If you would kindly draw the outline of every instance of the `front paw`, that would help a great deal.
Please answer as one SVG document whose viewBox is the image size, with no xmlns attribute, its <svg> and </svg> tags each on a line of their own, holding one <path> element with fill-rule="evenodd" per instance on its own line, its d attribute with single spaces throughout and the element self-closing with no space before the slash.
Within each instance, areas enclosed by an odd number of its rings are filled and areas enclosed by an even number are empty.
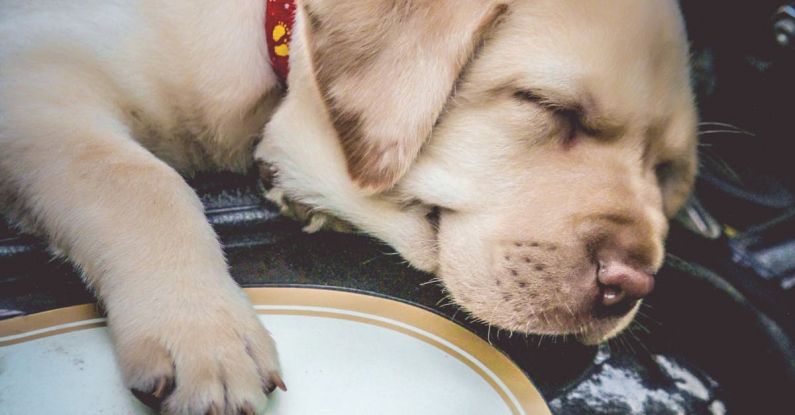
<svg viewBox="0 0 795 415">
<path fill-rule="evenodd" d="M 269 334 L 262 325 L 251 307 L 240 298 L 225 302 L 217 299 L 206 302 L 182 303 L 180 307 L 166 307 L 153 313 L 133 313 L 116 319 L 111 312 L 109 325 L 115 341 L 118 357 L 127 385 L 140 400 L 150 406 L 170 414 L 258 414 L 264 411 L 268 396 L 276 387 L 286 390 L 280 374 L 275 346 Z"/>
<path fill-rule="evenodd" d="M 265 198 L 277 205 L 282 215 L 297 221 L 305 226 L 302 228 L 305 233 L 313 233 L 323 230 L 327 230 L 344 233 L 350 233 L 354 231 L 354 227 L 349 223 L 333 216 L 321 210 L 315 209 L 308 205 L 290 199 L 281 188 L 276 185 L 278 170 L 271 164 L 260 159 L 257 164 L 259 170 L 260 182 L 263 188 Z"/>
</svg>

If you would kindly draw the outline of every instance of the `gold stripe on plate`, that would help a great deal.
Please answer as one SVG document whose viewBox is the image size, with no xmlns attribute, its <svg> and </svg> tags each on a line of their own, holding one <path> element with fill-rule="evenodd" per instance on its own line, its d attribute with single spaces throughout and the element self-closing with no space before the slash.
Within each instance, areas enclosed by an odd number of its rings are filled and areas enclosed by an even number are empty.
<svg viewBox="0 0 795 415">
<path fill-rule="evenodd" d="M 22 316 L 0 321 L 0 346 L 17 343 L 21 342 L 16 340 L 2 341 L 4 337 L 21 335 L 32 331 L 43 330 L 48 328 L 81 321 L 97 319 L 99 316 L 95 304 L 83 304 L 64 308 L 56 309 L 29 315 Z M 23 341 L 31 340 L 74 330 L 71 327 L 60 330 L 56 333 L 48 332 L 33 334 L 30 337 L 26 336 L 19 338 Z M 101 325 L 105 323 L 95 323 Z M 74 327 L 79 328 L 83 325 Z"/>
</svg>

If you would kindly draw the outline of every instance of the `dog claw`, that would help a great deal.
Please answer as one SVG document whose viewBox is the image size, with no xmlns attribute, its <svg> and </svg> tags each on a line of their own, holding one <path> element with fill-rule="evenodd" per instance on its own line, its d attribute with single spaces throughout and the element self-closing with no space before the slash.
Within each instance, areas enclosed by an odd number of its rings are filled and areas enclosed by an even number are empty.
<svg viewBox="0 0 795 415">
<path fill-rule="evenodd" d="M 278 206 L 280 214 L 284 216 L 295 220 L 306 225 L 301 229 L 307 233 L 315 233 L 321 230 L 330 230 L 342 233 L 349 233 L 353 232 L 353 226 L 347 222 L 343 221 L 323 212 L 316 210 L 309 206 L 302 203 L 293 201 L 288 198 L 283 190 L 277 187 L 269 188 L 265 193 L 265 198 Z"/>
<path fill-rule="evenodd" d="M 257 164 L 259 171 L 260 180 L 262 184 L 266 189 L 270 189 L 274 187 L 274 182 L 279 171 L 270 163 L 264 162 L 266 161 L 258 160 Z"/>
<path fill-rule="evenodd" d="M 217 405 L 214 404 L 207 410 L 206 415 L 221 415 L 222 412 L 220 410 Z"/>
<path fill-rule="evenodd" d="M 323 229 L 327 222 L 327 215 L 319 213 L 311 216 L 307 225 L 301 229 L 306 233 L 315 233 Z"/>
<path fill-rule="evenodd" d="M 136 389 L 131 389 L 131 391 L 136 398 L 147 406 L 155 410 L 160 410 L 164 400 L 172 391 L 174 386 L 172 381 L 165 377 L 161 377 L 157 382 L 151 391 L 147 392 Z"/>
<path fill-rule="evenodd" d="M 273 373 L 270 375 L 271 379 L 262 389 L 269 395 L 277 388 L 281 390 L 286 392 L 287 390 L 286 386 L 282 379 L 280 375 L 276 373 Z"/>
<path fill-rule="evenodd" d="M 166 378 L 160 378 L 160 379 L 157 384 L 155 389 L 152 393 L 153 396 L 159 399 L 160 399 L 164 398 L 170 383 Z"/>
<path fill-rule="evenodd" d="M 270 201 L 279 206 L 281 210 L 282 209 L 287 207 L 284 200 L 284 193 L 281 189 L 277 188 L 270 188 L 265 194 L 265 198 Z"/>
<path fill-rule="evenodd" d="M 240 414 L 238 415 L 256 415 L 256 411 L 249 405 L 247 404 L 243 406 L 238 413 Z"/>
<path fill-rule="evenodd" d="M 274 380 L 273 381 L 276 386 L 280 389 L 285 392 L 287 391 L 287 388 L 280 375 L 276 374 L 273 374 L 272 376 Z"/>
</svg>

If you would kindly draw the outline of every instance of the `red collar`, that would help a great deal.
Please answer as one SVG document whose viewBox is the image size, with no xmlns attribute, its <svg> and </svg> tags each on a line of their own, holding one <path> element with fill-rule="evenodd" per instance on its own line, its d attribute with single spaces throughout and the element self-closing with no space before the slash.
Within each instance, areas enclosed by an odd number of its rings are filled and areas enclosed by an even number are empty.
<svg viewBox="0 0 795 415">
<path fill-rule="evenodd" d="M 265 28 L 267 43 L 271 65 L 278 78 L 286 85 L 289 71 L 289 47 L 295 15 L 295 0 L 266 0 Z"/>
</svg>

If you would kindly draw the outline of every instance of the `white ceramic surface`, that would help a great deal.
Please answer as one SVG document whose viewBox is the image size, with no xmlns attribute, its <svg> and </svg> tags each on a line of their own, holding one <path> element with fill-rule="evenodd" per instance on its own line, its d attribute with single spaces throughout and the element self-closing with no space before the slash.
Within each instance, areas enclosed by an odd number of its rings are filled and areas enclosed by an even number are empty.
<svg viewBox="0 0 795 415">
<path fill-rule="evenodd" d="M 326 290 L 268 288 L 257 292 L 264 302 L 253 298 L 261 319 L 277 340 L 287 392 L 276 391 L 269 405 L 269 414 L 290 415 L 299 414 L 430 414 L 481 415 L 549 413 L 536 390 L 504 356 L 470 333 L 434 314 L 402 303 L 363 295 L 328 291 L 335 301 L 317 300 Z M 123 387 L 114 359 L 110 339 L 101 319 L 84 319 L 21 332 L 18 324 L 14 335 L 0 323 L 0 349 L 0 414 L 144 414 L 150 412 Z M 274 290 L 291 290 L 292 300 L 280 305 Z M 315 299 L 302 302 L 301 295 L 310 291 Z M 369 305 L 348 307 L 360 298 Z"/>
</svg>

